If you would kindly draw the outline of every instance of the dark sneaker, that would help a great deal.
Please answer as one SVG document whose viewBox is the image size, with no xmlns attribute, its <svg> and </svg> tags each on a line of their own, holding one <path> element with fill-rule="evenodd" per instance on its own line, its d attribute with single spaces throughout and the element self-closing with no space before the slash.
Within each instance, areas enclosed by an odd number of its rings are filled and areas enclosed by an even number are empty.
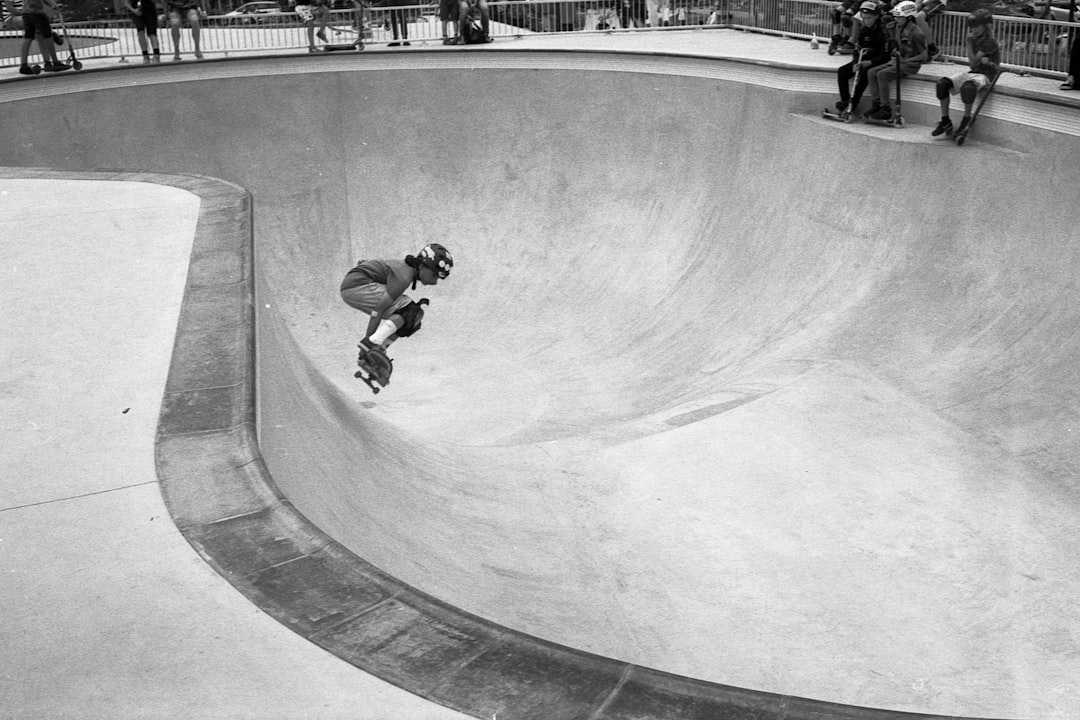
<svg viewBox="0 0 1080 720">
<path fill-rule="evenodd" d="M 69 70 L 70 66 L 60 62 L 52 63 L 47 62 L 43 69 L 46 72 L 59 72 Z"/>
<path fill-rule="evenodd" d="M 19 74 L 30 75 L 35 75 L 41 71 L 28 65 L 21 65 L 19 69 Z"/>
<path fill-rule="evenodd" d="M 848 108 L 848 103 L 843 101 L 838 101 L 835 103 L 835 107 L 838 113 L 844 113 Z"/>
<path fill-rule="evenodd" d="M 878 110 L 870 115 L 871 119 L 878 120 L 890 120 L 894 116 L 890 106 L 881 106 Z"/>
<path fill-rule="evenodd" d="M 328 41 L 327 40 L 326 33 L 322 30 L 320 30 L 315 34 L 317 38 L 318 38 L 324 42 Z"/>
<path fill-rule="evenodd" d="M 953 136 L 954 128 L 950 118 L 942 118 L 938 123 L 931 133 L 933 137 L 938 137 L 944 134 L 948 136 Z"/>
</svg>

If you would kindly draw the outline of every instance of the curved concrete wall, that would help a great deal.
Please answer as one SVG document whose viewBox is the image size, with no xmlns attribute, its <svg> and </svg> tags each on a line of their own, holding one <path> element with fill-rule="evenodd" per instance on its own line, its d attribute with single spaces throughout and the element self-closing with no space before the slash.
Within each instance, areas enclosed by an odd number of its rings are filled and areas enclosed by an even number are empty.
<svg viewBox="0 0 1080 720">
<path fill-rule="evenodd" d="M 953 714 L 1025 714 L 1076 670 L 1058 650 L 1033 692 L 986 694 L 1017 677 L 1012 664 L 1042 657 L 1069 624 L 1075 465 L 1075 222 L 1052 196 L 1014 190 L 1038 186 L 1048 171 L 1074 186 L 1077 171 L 1065 162 L 1075 137 L 1027 130 L 1007 142 L 949 150 L 899 136 L 826 124 L 800 112 L 820 104 L 832 78 L 770 68 L 736 68 L 739 83 L 695 61 L 593 57 L 539 74 L 518 57 L 477 72 L 412 67 L 305 73 L 277 64 L 272 84 L 208 70 L 204 82 L 104 88 L 70 97 L 20 100 L 18 112 L 42 119 L 36 130 L 16 130 L 4 146 L 17 164 L 196 170 L 240 183 L 253 194 L 260 318 L 260 448 L 286 498 L 337 542 L 415 588 L 510 628 L 615 659 L 570 654 L 594 675 L 573 701 L 610 711 L 640 673 L 711 696 L 701 683 L 632 668 L 636 665 L 777 692 L 759 706 L 798 717 L 789 695 Z M 400 344 L 396 382 L 376 401 L 348 377 L 359 319 L 335 297 L 342 272 L 359 257 L 404 254 L 431 238 L 452 246 L 459 263 L 451 279 L 436 289 L 423 333 Z M 482 715 L 493 705 L 462 699 L 449 670 L 419 692 Z M 295 621 L 299 629 L 340 640 L 346 619 L 329 614 Z M 455 657 L 474 671 L 504 653 L 478 641 Z M 349 556 L 317 531 L 301 557 Z M 258 595 L 280 565 L 272 549 L 259 562 Z M 918 675 L 936 678 L 933 693 L 911 692 Z M 236 534 L 201 543 L 228 554 Z M 1054 610 L 1044 622 L 1022 618 L 1033 608 Z M 479 636 L 520 637 L 479 623 Z M 565 668 L 553 673 L 553 688 L 568 684 Z M 373 607 L 385 607 L 389 594 L 371 593 Z M 1009 130 L 989 122 L 988 139 Z"/>
</svg>

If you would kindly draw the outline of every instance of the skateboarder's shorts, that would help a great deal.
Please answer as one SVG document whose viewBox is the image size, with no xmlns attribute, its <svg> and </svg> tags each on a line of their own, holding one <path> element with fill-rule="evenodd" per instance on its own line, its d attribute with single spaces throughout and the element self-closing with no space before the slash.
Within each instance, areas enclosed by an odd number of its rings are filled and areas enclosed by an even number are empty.
<svg viewBox="0 0 1080 720">
<path fill-rule="evenodd" d="M 459 3 L 457 0 L 440 0 L 439 9 L 439 18 L 441 22 L 456 21 L 458 17 Z"/>
<path fill-rule="evenodd" d="M 303 4 L 299 4 L 294 7 L 299 19 L 305 23 L 312 22 L 314 19 L 314 13 L 311 5 Z"/>
<path fill-rule="evenodd" d="M 368 315 L 377 308 L 379 303 L 386 295 L 386 286 L 375 283 L 369 283 L 349 288 L 341 291 L 342 298 L 346 304 Z M 403 294 L 396 299 L 384 314 L 385 318 L 413 301 L 407 294 Z"/>
<path fill-rule="evenodd" d="M 977 90 L 980 90 L 990 85 L 990 78 L 983 74 L 979 73 L 964 72 L 950 77 L 952 84 L 949 90 L 951 94 L 955 95 L 960 93 L 961 86 L 967 82 L 971 82 L 975 84 Z"/>
<path fill-rule="evenodd" d="M 31 39 L 38 35 L 45 38 L 52 37 L 51 25 L 48 16 L 43 13 L 25 13 L 22 15 L 24 27 L 24 39 Z"/>
</svg>

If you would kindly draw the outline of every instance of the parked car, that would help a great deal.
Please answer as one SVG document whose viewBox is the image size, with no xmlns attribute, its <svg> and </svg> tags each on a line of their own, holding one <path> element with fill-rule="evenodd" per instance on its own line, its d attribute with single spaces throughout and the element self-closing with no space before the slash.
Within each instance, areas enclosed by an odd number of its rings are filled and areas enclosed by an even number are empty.
<svg viewBox="0 0 1080 720">
<path fill-rule="evenodd" d="M 265 23 L 266 22 L 280 22 L 282 13 L 279 3 L 269 0 L 261 0 L 254 2 L 249 2 L 219 17 L 220 23 L 224 25 Z"/>
</svg>

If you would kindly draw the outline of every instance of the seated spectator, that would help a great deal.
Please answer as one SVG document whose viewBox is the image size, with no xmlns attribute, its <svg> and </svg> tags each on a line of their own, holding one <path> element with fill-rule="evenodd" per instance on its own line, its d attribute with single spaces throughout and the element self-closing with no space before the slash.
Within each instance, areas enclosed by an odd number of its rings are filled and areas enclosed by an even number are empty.
<svg viewBox="0 0 1080 720">
<path fill-rule="evenodd" d="M 194 48 L 194 55 L 196 59 L 202 59 L 203 55 L 201 51 L 201 28 L 200 19 L 204 14 L 197 0 L 167 0 L 169 11 L 168 15 L 171 27 L 171 34 L 174 51 L 173 61 L 181 61 L 180 44 L 181 26 L 186 19 L 191 31 L 191 35 Z"/>
<path fill-rule="evenodd" d="M 471 44 L 492 42 L 490 35 L 490 19 L 486 0 L 460 0 L 458 7 L 458 25 L 459 35 L 452 44 Z"/>
<path fill-rule="evenodd" d="M 894 47 L 893 58 L 899 60 L 899 69 L 896 62 L 890 62 L 868 69 L 868 79 L 872 102 L 871 108 L 865 117 L 875 120 L 884 121 L 892 118 L 893 110 L 889 104 L 891 81 L 899 82 L 902 77 L 917 73 L 923 64 L 928 61 L 926 38 L 915 20 L 917 5 L 911 0 L 901 0 L 891 12 L 896 19 L 893 42 Z"/>
<path fill-rule="evenodd" d="M 842 115 L 855 114 L 863 94 L 869 83 L 868 74 L 870 69 L 888 62 L 891 57 L 889 50 L 890 39 L 884 22 L 880 22 L 881 7 L 873 0 L 864 0 L 859 9 L 859 34 L 856 38 L 858 53 L 851 62 L 838 68 L 837 77 L 840 95 L 840 100 L 836 104 L 837 111 Z M 856 79 L 853 95 L 849 95 L 851 81 L 854 75 Z"/>
<path fill-rule="evenodd" d="M 325 43 L 327 39 L 325 31 L 329 17 L 329 0 L 297 0 L 294 9 L 298 17 L 305 25 L 309 48 L 309 52 L 318 52 L 315 42 L 316 36 Z M 318 23 L 318 31 L 314 30 Z"/>
<path fill-rule="evenodd" d="M 940 54 L 940 50 L 936 44 L 928 22 L 929 18 L 936 14 L 945 10 L 947 5 L 947 0 L 916 0 L 918 10 L 915 16 L 916 21 L 927 40 L 928 54 L 929 59 L 937 58 Z"/>
<path fill-rule="evenodd" d="M 942 77 L 937 81 L 936 90 L 940 103 L 942 117 L 932 132 L 932 136 L 953 135 L 954 131 L 949 112 L 951 94 L 959 94 L 964 104 L 964 115 L 956 132 L 963 132 L 971 120 L 973 106 L 979 91 L 989 86 L 998 73 L 1001 60 L 1000 45 L 991 33 L 992 13 L 988 10 L 980 8 L 968 15 L 967 53 L 969 70 L 950 77 Z"/>
<path fill-rule="evenodd" d="M 855 25 L 857 16 L 861 3 L 857 0 L 843 0 L 832 7 L 831 11 L 832 31 L 829 49 L 829 55 L 839 52 L 843 54 L 852 54 L 855 50 L 855 44 L 854 39 L 858 37 L 858 29 Z"/>
</svg>

